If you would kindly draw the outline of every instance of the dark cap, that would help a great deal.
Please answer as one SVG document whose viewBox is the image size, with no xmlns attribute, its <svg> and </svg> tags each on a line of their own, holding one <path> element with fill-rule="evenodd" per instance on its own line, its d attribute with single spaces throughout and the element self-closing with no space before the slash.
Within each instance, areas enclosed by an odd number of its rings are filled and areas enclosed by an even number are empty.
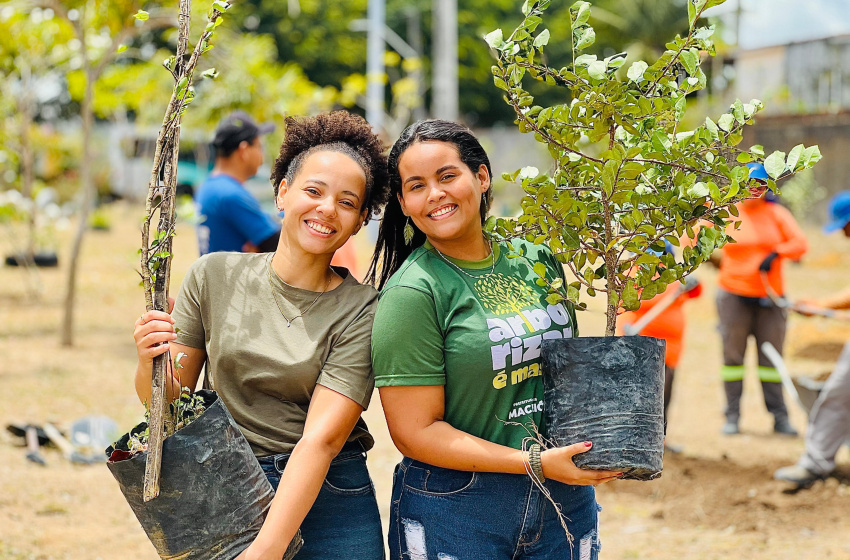
<svg viewBox="0 0 850 560">
<path fill-rule="evenodd" d="M 216 130 L 212 145 L 218 150 L 225 152 L 232 152 L 242 141 L 249 141 L 258 136 L 272 132 L 275 128 L 273 123 L 268 123 L 258 124 L 244 111 L 239 110 L 232 113 L 220 122 Z"/>
</svg>

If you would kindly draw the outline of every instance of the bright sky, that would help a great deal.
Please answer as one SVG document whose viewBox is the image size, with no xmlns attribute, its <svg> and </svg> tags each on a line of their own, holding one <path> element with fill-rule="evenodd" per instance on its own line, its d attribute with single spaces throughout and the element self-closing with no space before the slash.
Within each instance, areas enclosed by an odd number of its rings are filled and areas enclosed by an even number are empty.
<svg viewBox="0 0 850 560">
<path fill-rule="evenodd" d="M 850 0 L 728 0 L 724 5 L 706 11 L 706 15 L 722 16 L 727 22 L 732 23 L 738 2 L 742 2 L 743 11 L 741 19 L 740 47 L 747 50 L 776 45 L 842 35 L 850 35 Z M 730 43 L 734 43 L 734 37 L 726 37 Z M 729 26 L 734 30 L 734 24 Z"/>
</svg>

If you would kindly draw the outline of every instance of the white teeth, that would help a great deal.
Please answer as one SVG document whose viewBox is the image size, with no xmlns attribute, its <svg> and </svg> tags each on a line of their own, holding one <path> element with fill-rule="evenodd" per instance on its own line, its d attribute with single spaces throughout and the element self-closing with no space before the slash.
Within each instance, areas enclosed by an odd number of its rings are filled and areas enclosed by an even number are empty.
<svg viewBox="0 0 850 560">
<path fill-rule="evenodd" d="M 310 228 L 320 233 L 326 234 L 330 234 L 334 232 L 333 229 L 311 221 L 308 221 L 307 224 Z"/>
<path fill-rule="evenodd" d="M 456 208 L 456 206 L 452 205 L 453 206 L 448 206 L 441 208 L 438 210 L 430 214 L 430 216 L 435 218 L 446 214 L 450 212 Z"/>
</svg>

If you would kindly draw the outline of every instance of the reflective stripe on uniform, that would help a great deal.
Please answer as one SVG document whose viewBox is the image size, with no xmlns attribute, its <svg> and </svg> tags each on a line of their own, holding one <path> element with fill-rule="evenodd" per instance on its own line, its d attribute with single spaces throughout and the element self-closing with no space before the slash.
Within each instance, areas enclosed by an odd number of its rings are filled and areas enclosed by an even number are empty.
<svg viewBox="0 0 850 560">
<path fill-rule="evenodd" d="M 739 381 L 743 379 L 745 370 L 745 368 L 742 364 L 741 366 L 723 366 L 721 369 L 721 376 L 724 381 Z"/>
<path fill-rule="evenodd" d="M 776 368 L 759 366 L 758 369 L 759 380 L 766 382 L 772 382 L 781 383 L 781 376 Z"/>
</svg>

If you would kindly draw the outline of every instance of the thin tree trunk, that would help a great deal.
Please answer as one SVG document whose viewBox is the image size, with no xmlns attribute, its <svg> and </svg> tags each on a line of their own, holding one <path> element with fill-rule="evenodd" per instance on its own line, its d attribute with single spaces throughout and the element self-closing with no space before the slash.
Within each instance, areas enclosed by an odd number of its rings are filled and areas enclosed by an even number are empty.
<svg viewBox="0 0 850 560">
<path fill-rule="evenodd" d="M 605 230 L 605 243 L 608 248 L 604 254 L 604 258 L 606 270 L 606 290 L 608 295 L 606 310 L 606 329 L 605 336 L 614 336 L 616 331 L 616 324 L 617 312 L 619 305 L 619 292 L 616 285 L 617 259 L 614 249 L 610 245 L 613 239 L 613 216 L 608 196 L 603 190 L 602 201 L 603 207 Z M 609 136 L 609 150 L 613 148 L 616 127 L 611 124 Z"/>
<path fill-rule="evenodd" d="M 86 80 L 84 96 L 81 107 L 83 142 L 83 156 L 80 168 L 80 181 L 82 198 L 77 227 L 72 245 L 66 282 L 63 319 L 61 327 L 61 345 L 66 346 L 73 346 L 74 308 L 76 295 L 78 262 L 85 234 L 88 227 L 88 219 L 94 196 L 94 187 L 91 175 L 91 136 L 93 121 L 93 76 L 87 53 L 83 52 L 83 63 Z"/>
</svg>

